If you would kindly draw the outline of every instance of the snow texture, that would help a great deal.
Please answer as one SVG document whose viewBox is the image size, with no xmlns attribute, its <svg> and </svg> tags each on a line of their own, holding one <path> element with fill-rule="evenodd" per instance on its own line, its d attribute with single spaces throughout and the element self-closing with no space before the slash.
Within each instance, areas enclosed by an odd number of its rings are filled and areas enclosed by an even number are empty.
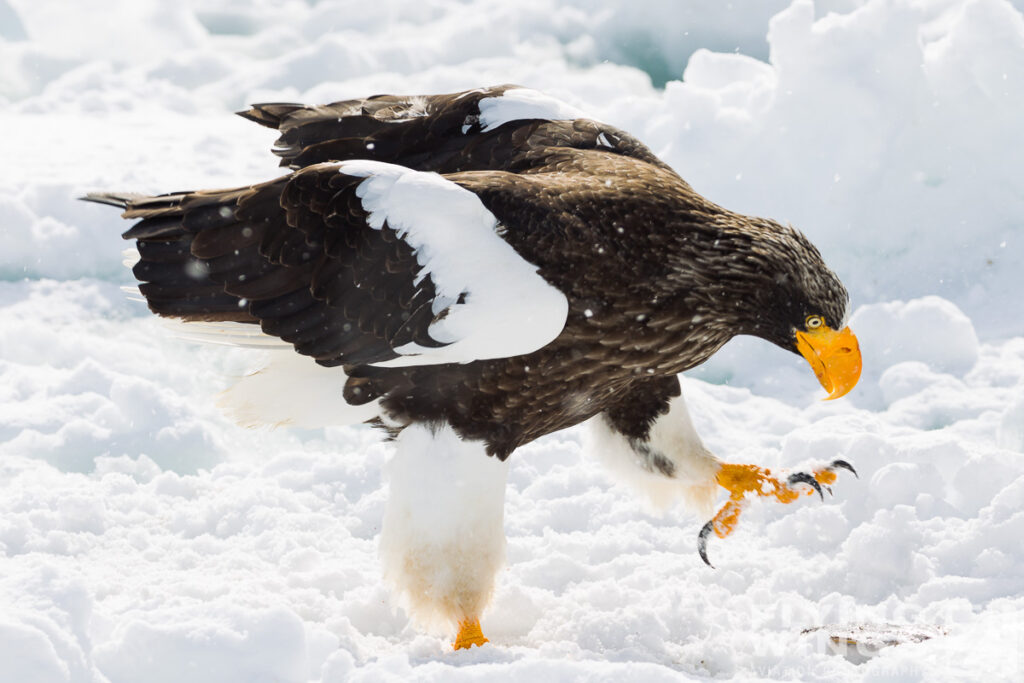
<svg viewBox="0 0 1024 683">
<path fill-rule="evenodd" d="M 1024 138 L 1024 2 L 1001 0 L 667 0 L 393 1 L 85 0 L 73 3 L 0 0 L 0 121 L 5 133 L 0 189 L 0 680 L 25 682 L 509 680 L 676 681 L 712 677 L 745 680 L 1021 680 L 1024 676 L 1024 332 L 1020 300 L 1024 254 Z M 678 506 L 656 516 L 597 464 L 574 428 L 521 448 L 510 460 L 504 520 L 507 560 L 482 623 L 490 645 L 453 654 L 445 638 L 420 633 L 384 587 L 377 543 L 386 507 L 385 467 L 394 448 L 365 428 L 244 430 L 217 410 L 217 394 L 278 351 L 185 344 L 119 289 L 132 281 L 122 265 L 117 212 L 75 200 L 91 190 L 159 191 L 249 183 L 274 177 L 273 133 L 229 114 L 255 101 L 322 102 L 377 93 L 447 92 L 510 81 L 543 92 L 639 136 L 708 198 L 730 208 L 790 222 L 807 233 L 850 289 L 865 366 L 860 385 L 840 401 L 821 403 L 818 384 L 801 359 L 755 339 L 736 340 L 683 381 L 691 416 L 705 447 L 725 460 L 794 469 L 842 456 L 859 468 L 860 480 L 843 475 L 826 503 L 752 504 L 732 537 L 709 544 L 717 571 L 703 566 L 694 549 L 703 519 Z M 826 629 L 876 623 L 946 635 L 880 649 L 858 663 L 834 654 Z"/>
</svg>

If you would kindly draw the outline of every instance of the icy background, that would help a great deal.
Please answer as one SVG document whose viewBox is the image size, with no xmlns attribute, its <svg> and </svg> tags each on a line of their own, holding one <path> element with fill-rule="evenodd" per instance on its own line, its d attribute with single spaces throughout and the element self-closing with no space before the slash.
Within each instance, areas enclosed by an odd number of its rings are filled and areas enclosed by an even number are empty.
<svg viewBox="0 0 1024 683">
<path fill-rule="evenodd" d="M 783 680 L 1024 680 L 1024 21 L 1022 0 L 653 0 L 649 1 L 323 0 L 0 0 L 0 516 L 0 681 L 198 682 L 398 680 L 685 680 L 704 677 Z M 826 504 L 754 505 L 733 537 L 710 544 L 717 571 L 700 563 L 694 541 L 702 520 L 679 508 L 657 517 L 606 476 L 581 447 L 581 429 L 550 435 L 515 454 L 506 509 L 510 562 L 483 625 L 491 646 L 452 654 L 444 638 L 416 633 L 380 585 L 375 540 L 384 504 L 382 469 L 390 448 L 363 427 L 253 433 L 230 425 L 213 407 L 217 391 L 261 361 L 249 352 L 187 345 L 122 294 L 121 223 L 113 210 L 74 201 L 87 190 L 110 189 L 154 192 L 255 182 L 278 174 L 268 150 L 275 134 L 229 114 L 252 101 L 326 101 L 381 92 L 438 93 L 503 81 L 542 89 L 640 136 L 706 196 L 733 209 L 790 222 L 807 232 L 851 289 L 866 368 L 860 386 L 841 402 L 821 403 L 816 381 L 800 359 L 756 340 L 737 340 L 683 383 L 697 426 L 709 446 L 727 460 L 785 467 L 840 455 L 856 463 L 862 479 L 843 478 Z M 803 629 L 858 621 L 941 627 L 948 636 L 890 648 L 860 664 L 830 653 L 825 637 Z"/>
</svg>

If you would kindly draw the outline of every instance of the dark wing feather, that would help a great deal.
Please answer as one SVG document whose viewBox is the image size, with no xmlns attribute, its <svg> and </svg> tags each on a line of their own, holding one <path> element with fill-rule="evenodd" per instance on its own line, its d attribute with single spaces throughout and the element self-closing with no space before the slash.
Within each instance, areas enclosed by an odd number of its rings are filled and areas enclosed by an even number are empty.
<svg viewBox="0 0 1024 683">
<path fill-rule="evenodd" d="M 666 167 L 649 149 L 631 135 L 612 126 L 587 119 L 549 121 L 542 119 L 527 119 L 511 121 L 486 132 L 479 123 L 481 99 L 497 97 L 520 86 L 503 85 L 457 93 L 425 96 L 378 96 L 314 106 L 278 103 L 256 104 L 239 115 L 281 132 L 273 150 L 281 158 L 281 165 L 296 168 L 323 162 L 356 159 L 369 159 L 402 165 L 416 170 L 446 173 L 474 170 L 513 170 L 513 166 L 528 167 L 538 159 L 529 152 L 554 147 L 597 149 L 627 156 L 661 167 Z"/>
<path fill-rule="evenodd" d="M 111 194 L 93 195 L 89 199 L 125 207 L 125 217 L 141 219 L 124 237 L 138 240 L 141 259 L 135 270 L 153 312 L 186 319 L 259 323 L 263 330 L 295 345 L 296 349 L 325 365 L 379 363 L 397 358 L 396 348 L 414 344 L 424 348 L 444 346 L 429 336 L 427 328 L 449 309 L 437 310 L 435 285 L 430 277 L 417 278 L 421 267 L 411 246 L 388 226 L 372 229 L 355 188 L 362 179 L 339 173 L 337 160 L 364 159 L 393 163 L 416 170 L 446 173 L 451 180 L 478 195 L 499 220 L 506 240 L 527 262 L 540 265 L 541 276 L 565 292 L 574 286 L 573 268 L 557 256 L 556 242 L 590 243 L 592 221 L 576 214 L 599 194 L 615 193 L 604 172 L 621 181 L 635 176 L 636 164 L 651 165 L 679 180 L 645 146 L 621 130 L 590 120 L 513 119 L 486 131 L 480 122 L 480 101 L 502 96 L 512 85 L 451 94 L 421 97 L 382 96 L 313 107 L 290 104 L 259 104 L 242 115 L 281 132 L 276 151 L 298 171 L 273 181 L 241 189 L 168 194 L 156 197 Z"/>
<path fill-rule="evenodd" d="M 366 225 L 366 214 L 353 190 L 362 179 L 341 174 L 334 164 L 306 168 L 288 177 L 242 189 L 173 194 L 156 197 L 93 195 L 92 200 L 124 206 L 124 217 L 141 219 L 123 237 L 136 240 L 141 258 L 133 270 L 152 311 L 160 315 L 191 320 L 259 323 L 263 331 L 295 345 L 296 350 L 326 365 L 374 363 L 398 357 L 393 349 L 414 342 L 424 347 L 442 347 L 426 331 L 435 318 L 432 308 L 435 292 L 430 275 L 417 280 L 420 268 L 413 249 L 386 225 L 378 231 Z"/>
</svg>

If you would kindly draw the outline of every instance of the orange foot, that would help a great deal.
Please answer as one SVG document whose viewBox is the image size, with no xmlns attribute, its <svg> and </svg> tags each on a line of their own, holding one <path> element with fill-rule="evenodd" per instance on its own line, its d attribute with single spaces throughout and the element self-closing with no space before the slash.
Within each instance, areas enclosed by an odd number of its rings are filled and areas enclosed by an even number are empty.
<svg viewBox="0 0 1024 683">
<path fill-rule="evenodd" d="M 459 631 L 453 646 L 454 650 L 469 649 L 474 645 L 481 646 L 489 641 L 482 633 L 481 627 L 478 619 L 467 619 L 460 622 L 459 627 Z"/>
<path fill-rule="evenodd" d="M 730 499 L 713 518 L 704 525 L 698 536 L 698 552 L 705 563 L 711 566 L 706 553 L 707 538 L 713 531 L 720 538 L 725 538 L 735 529 L 740 515 L 748 500 L 746 494 L 751 493 L 766 497 L 773 497 L 781 503 L 790 503 L 798 499 L 802 492 L 791 487 L 801 483 L 808 484 L 811 488 L 806 491 L 809 496 L 816 491 L 823 499 L 822 484 L 831 493 L 830 485 L 837 480 L 836 469 L 846 469 L 858 476 L 853 467 L 845 460 L 835 460 L 828 466 L 812 473 L 800 472 L 791 475 L 783 482 L 771 476 L 771 470 L 752 465 L 723 464 L 717 476 L 717 483 L 730 492 Z"/>
</svg>

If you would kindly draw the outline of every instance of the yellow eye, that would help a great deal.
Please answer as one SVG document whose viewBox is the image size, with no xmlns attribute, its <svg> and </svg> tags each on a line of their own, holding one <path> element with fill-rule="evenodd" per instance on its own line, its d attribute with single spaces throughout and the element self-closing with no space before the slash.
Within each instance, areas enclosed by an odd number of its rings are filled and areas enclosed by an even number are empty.
<svg viewBox="0 0 1024 683">
<path fill-rule="evenodd" d="M 815 329 L 819 328 L 825 324 L 824 318 L 816 315 L 812 315 L 807 317 L 805 321 L 805 325 L 807 329 Z"/>
</svg>

